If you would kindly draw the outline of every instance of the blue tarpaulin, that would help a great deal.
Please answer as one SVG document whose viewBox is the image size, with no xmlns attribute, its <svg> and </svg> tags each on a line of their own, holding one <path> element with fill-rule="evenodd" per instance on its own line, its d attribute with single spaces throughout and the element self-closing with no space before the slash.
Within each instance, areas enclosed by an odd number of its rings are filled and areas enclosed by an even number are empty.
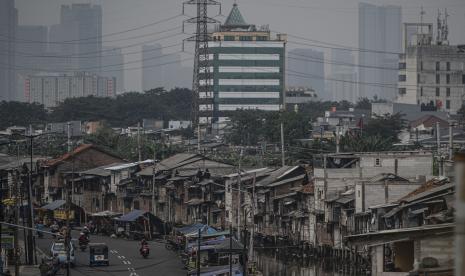
<svg viewBox="0 0 465 276">
<path fill-rule="evenodd" d="M 51 210 L 52 211 L 57 209 L 64 205 L 67 202 L 64 200 L 57 200 L 53 202 L 52 202 L 41 207 L 41 209 Z"/>
<path fill-rule="evenodd" d="M 146 211 L 136 209 L 132 211 L 131 212 L 124 215 L 119 218 L 116 218 L 116 220 L 126 222 L 132 222 L 136 220 L 140 217 L 145 215 Z"/>
<path fill-rule="evenodd" d="M 197 223 L 177 229 L 180 233 L 185 235 L 188 236 L 197 235 L 200 228 L 202 234 L 213 234 L 217 232 L 217 230 L 207 225 L 199 223 Z"/>
</svg>

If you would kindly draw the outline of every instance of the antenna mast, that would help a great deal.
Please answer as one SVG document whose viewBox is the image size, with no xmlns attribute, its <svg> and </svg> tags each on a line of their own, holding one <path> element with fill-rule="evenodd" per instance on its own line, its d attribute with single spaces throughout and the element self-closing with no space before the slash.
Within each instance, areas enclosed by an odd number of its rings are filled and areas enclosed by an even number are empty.
<svg viewBox="0 0 465 276">
<path fill-rule="evenodd" d="M 196 24 L 196 30 L 193 36 L 186 39 L 186 40 L 195 42 L 194 64 L 192 89 L 193 91 L 193 97 L 191 115 L 193 129 L 198 129 L 199 137 L 197 138 L 200 144 L 200 128 L 201 124 L 205 124 L 207 129 L 211 129 L 212 117 L 211 115 L 206 115 L 206 120 L 200 121 L 200 111 L 213 112 L 213 91 L 211 82 L 212 78 L 210 70 L 208 43 L 211 36 L 208 30 L 208 24 L 219 23 L 216 19 L 208 17 L 208 5 L 219 5 L 221 14 L 221 5 L 218 1 L 212 0 L 190 0 L 183 3 L 183 15 L 184 11 L 185 5 L 195 5 L 197 9 L 197 13 L 196 17 L 189 18 L 183 22 L 183 30 L 184 28 L 184 23 Z"/>
</svg>

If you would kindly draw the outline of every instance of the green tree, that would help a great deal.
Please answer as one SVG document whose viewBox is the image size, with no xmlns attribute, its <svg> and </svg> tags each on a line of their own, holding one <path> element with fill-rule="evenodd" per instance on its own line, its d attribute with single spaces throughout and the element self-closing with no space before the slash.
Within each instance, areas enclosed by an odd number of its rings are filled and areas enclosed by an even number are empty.
<svg viewBox="0 0 465 276">
<path fill-rule="evenodd" d="M 368 98 L 364 97 L 362 99 L 361 97 L 357 103 L 356 103 L 355 107 L 356 109 L 371 110 L 371 107 L 372 103 Z"/>
<path fill-rule="evenodd" d="M 27 103 L 12 101 L 9 102 L 3 101 L 0 104 L 0 129 L 4 129 L 8 127 L 16 125 L 19 126 L 26 126 L 26 127 L 30 124 L 44 124 L 47 120 L 47 113 L 43 105 L 35 103 Z"/>
<path fill-rule="evenodd" d="M 406 127 L 407 123 L 403 116 L 405 115 L 397 113 L 393 115 L 388 114 L 381 116 L 375 116 L 374 118 L 370 118 L 367 123 L 363 128 L 363 139 L 367 136 L 377 136 L 385 138 L 390 137 L 394 143 L 399 141 L 398 136 L 405 127 Z"/>
</svg>

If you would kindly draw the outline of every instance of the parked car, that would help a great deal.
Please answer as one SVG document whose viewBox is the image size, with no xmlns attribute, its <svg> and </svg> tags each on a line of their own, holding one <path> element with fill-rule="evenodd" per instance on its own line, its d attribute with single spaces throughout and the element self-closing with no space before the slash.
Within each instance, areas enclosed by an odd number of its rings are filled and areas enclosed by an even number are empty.
<svg viewBox="0 0 465 276">
<path fill-rule="evenodd" d="M 67 262 L 67 253 L 65 243 L 63 240 L 59 240 L 52 243 L 51 249 L 50 252 L 52 257 L 56 254 L 61 264 L 66 264 Z M 75 261 L 75 249 L 74 245 L 71 241 L 70 244 L 70 265 L 74 267 Z"/>
</svg>

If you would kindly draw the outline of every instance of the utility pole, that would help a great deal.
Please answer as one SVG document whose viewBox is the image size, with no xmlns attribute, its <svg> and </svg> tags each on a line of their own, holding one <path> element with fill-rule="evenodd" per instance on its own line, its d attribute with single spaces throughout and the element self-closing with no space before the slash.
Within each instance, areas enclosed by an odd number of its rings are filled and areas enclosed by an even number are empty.
<svg viewBox="0 0 465 276">
<path fill-rule="evenodd" d="M 285 160 L 284 143 L 284 132 L 283 123 L 282 121 L 280 125 L 281 137 L 281 151 L 282 165 L 284 168 L 285 164 Z"/>
<path fill-rule="evenodd" d="M 454 157 L 455 166 L 456 186 L 456 203 L 455 201 L 456 211 L 455 218 L 456 222 L 455 233 L 455 275 L 465 275 L 465 248 L 463 245 L 465 242 L 465 152 L 457 152 Z"/>
<path fill-rule="evenodd" d="M 195 52 L 192 89 L 193 93 L 193 97 L 191 113 L 192 127 L 200 132 L 200 105 L 206 106 L 205 110 L 202 110 L 202 117 L 206 117 L 207 130 L 212 128 L 211 126 L 214 109 L 213 105 L 212 76 L 210 70 L 209 53 L 208 44 L 211 39 L 211 35 L 208 31 L 208 24 L 219 23 L 219 21 L 208 16 L 208 6 L 211 5 L 219 6 L 219 14 L 221 14 L 221 5 L 218 1 L 212 0 L 188 0 L 183 3 L 183 13 L 184 15 L 185 5 L 196 5 L 196 16 L 188 19 L 183 22 L 183 32 L 184 30 L 184 24 L 187 23 L 196 24 L 196 30 L 193 36 L 186 39 L 186 40 L 195 42 Z M 200 135 L 198 135 L 198 145 L 200 142 Z"/>
<path fill-rule="evenodd" d="M 237 203 L 237 225 L 238 241 L 242 240 L 241 239 L 240 234 L 240 227 L 241 207 L 241 165 L 243 153 L 243 149 L 241 149 L 239 161 L 238 172 L 238 188 L 237 192 L 238 196 Z"/>
<path fill-rule="evenodd" d="M 253 181 L 252 186 L 252 197 L 251 195 L 252 201 L 251 203 L 252 207 L 252 224 L 250 229 L 249 246 L 249 252 L 248 257 L 251 262 L 254 263 L 254 239 L 255 221 L 254 223 L 255 216 L 256 200 L 255 191 L 256 177 L 256 173 L 254 173 Z M 247 269 L 246 267 L 245 270 Z"/>
<path fill-rule="evenodd" d="M 233 239 L 232 230 L 232 224 L 231 223 L 229 229 L 230 229 L 229 246 L 229 275 L 233 275 L 232 272 L 233 268 L 232 270 L 232 237 Z"/>
<path fill-rule="evenodd" d="M 33 227 L 33 218 L 34 218 L 32 202 L 32 181 L 33 159 L 33 139 L 35 138 L 33 135 L 32 125 L 30 125 L 29 130 L 30 149 L 29 147 L 30 155 L 30 167 L 28 171 L 29 172 L 28 177 L 27 194 L 28 192 L 28 206 L 29 204 L 28 213 L 28 226 L 31 228 Z M 33 233 L 31 229 L 29 229 L 28 231 L 27 240 L 27 250 L 28 254 L 27 256 L 28 258 L 27 263 L 30 265 L 34 264 L 33 263 L 33 250 L 34 252 L 33 243 Z"/>
<path fill-rule="evenodd" d="M 454 124 L 455 123 L 451 122 L 449 124 L 449 160 L 452 160 L 453 156 L 453 130 Z"/>
<path fill-rule="evenodd" d="M 15 220 L 15 224 L 18 225 L 19 223 L 19 211 L 20 209 L 18 197 L 19 190 L 18 183 L 19 172 L 15 170 L 14 179 L 13 177 L 14 185 L 14 195 L 15 203 L 16 207 L 14 211 Z M 19 244 L 18 237 L 19 239 L 18 231 L 19 231 L 18 227 L 15 227 L 14 234 L 14 248 L 15 268 L 15 275 L 19 275 L 19 267 L 20 261 L 19 248 Z M 2 227 L 0 224 L 0 228 Z"/>
<path fill-rule="evenodd" d="M 71 150 L 71 122 L 67 122 L 67 148 L 68 154 Z"/>
<path fill-rule="evenodd" d="M 140 131 L 140 122 L 138 122 L 137 129 L 137 137 L 138 153 L 138 160 L 139 162 L 142 161 L 141 152 L 141 148 Z"/>
<path fill-rule="evenodd" d="M 336 124 L 336 153 L 339 153 L 340 151 L 340 122 L 337 126 Z"/>
<path fill-rule="evenodd" d="M 156 184 L 155 186 L 156 176 L 156 156 L 155 145 L 156 147 L 155 139 L 153 147 L 154 145 L 153 161 L 154 159 L 153 169 L 152 174 L 153 172 L 152 185 L 152 211 L 154 216 L 156 216 L 157 215 L 156 211 L 157 211 L 155 200 L 155 190 Z"/>
<path fill-rule="evenodd" d="M 439 156 L 440 152 L 440 126 L 439 122 L 436 122 L 436 132 L 437 148 L 437 153 Z"/>
<path fill-rule="evenodd" d="M 67 256 L 66 271 L 66 276 L 70 276 L 70 252 L 71 248 L 70 247 L 71 237 L 71 233 L 69 219 L 70 212 L 71 206 L 69 188 L 67 184 L 67 199 L 66 206 L 67 204 L 66 211 L 66 229 L 65 244 Z M 75 163 L 75 159 L 73 155 L 72 158 L 72 165 L 71 184 L 71 188 L 74 189 L 74 179 Z"/>
<path fill-rule="evenodd" d="M 201 240 L 201 229 L 199 229 L 198 232 L 198 236 L 197 253 L 197 261 L 196 265 L 197 271 L 197 276 L 199 276 L 201 275 L 200 266 L 200 256 Z"/>
</svg>

